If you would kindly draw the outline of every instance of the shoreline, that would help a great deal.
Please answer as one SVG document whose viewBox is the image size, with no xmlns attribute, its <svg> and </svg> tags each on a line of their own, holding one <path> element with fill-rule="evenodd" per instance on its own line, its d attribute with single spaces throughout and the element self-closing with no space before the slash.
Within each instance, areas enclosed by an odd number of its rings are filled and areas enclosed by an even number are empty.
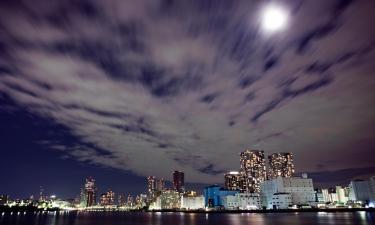
<svg viewBox="0 0 375 225">
<path fill-rule="evenodd" d="M 310 209 L 288 209 L 254 210 L 132 210 L 128 211 L 114 210 L 82 210 L 83 212 L 89 212 L 93 213 L 104 212 L 130 213 L 174 213 L 185 213 L 190 214 L 188 213 L 211 214 L 222 214 L 220 213 L 229 214 L 256 213 L 262 214 L 273 213 L 305 213 L 312 212 L 316 213 L 321 212 L 331 213 L 350 212 L 375 212 L 375 208 L 330 208 L 322 209 L 312 208 Z M 53 209 L 49 209 L 45 210 L 32 208 L 0 208 L 0 213 L 31 212 L 64 212 L 67 210 Z M 73 212 L 77 212 L 82 211 L 80 210 L 70 210 Z"/>
</svg>

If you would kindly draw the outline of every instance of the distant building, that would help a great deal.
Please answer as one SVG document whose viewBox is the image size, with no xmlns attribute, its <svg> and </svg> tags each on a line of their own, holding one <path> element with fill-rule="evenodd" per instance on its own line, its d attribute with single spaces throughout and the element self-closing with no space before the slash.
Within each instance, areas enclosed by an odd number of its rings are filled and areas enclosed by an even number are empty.
<svg viewBox="0 0 375 225">
<path fill-rule="evenodd" d="M 155 197 L 155 193 L 157 189 L 157 185 L 156 178 L 155 176 L 150 176 L 148 177 L 147 178 L 147 188 L 149 197 L 151 198 Z"/>
<path fill-rule="evenodd" d="M 247 192 L 251 192 L 260 193 L 260 185 L 266 178 L 266 168 L 264 155 L 264 151 L 252 150 L 247 150 L 243 152 L 241 152 L 240 157 L 241 173 L 245 174 L 246 180 L 246 190 Z"/>
<path fill-rule="evenodd" d="M 174 171 L 173 174 L 173 189 L 178 192 L 181 193 L 184 191 L 184 173 L 180 171 Z"/>
<path fill-rule="evenodd" d="M 127 200 L 125 194 L 119 194 L 118 197 L 118 205 L 122 207 L 126 205 Z"/>
<path fill-rule="evenodd" d="M 375 204 L 375 176 L 371 177 L 370 176 L 369 181 L 371 196 L 371 202 L 372 200 Z"/>
<path fill-rule="evenodd" d="M 165 190 L 165 182 L 163 178 L 159 178 L 161 179 L 157 179 L 156 183 L 157 185 L 156 189 L 161 192 Z"/>
<path fill-rule="evenodd" d="M 92 177 L 88 177 L 90 178 L 87 178 L 83 189 L 81 189 L 81 206 L 83 207 L 87 207 L 94 206 L 96 203 L 96 199 L 97 189 L 95 185 L 95 181 Z"/>
<path fill-rule="evenodd" d="M 100 200 L 100 205 L 105 206 L 114 205 L 115 193 L 112 191 L 110 190 L 106 192 L 102 194 L 101 193 Z"/>
<path fill-rule="evenodd" d="M 345 205 L 348 201 L 349 197 L 348 199 L 348 193 L 346 189 L 340 186 L 336 186 L 337 202 L 338 204 L 342 204 Z"/>
<path fill-rule="evenodd" d="M 222 203 L 224 208 L 228 210 L 253 210 L 260 209 L 262 208 L 260 195 L 257 193 L 237 193 L 234 195 L 230 195 L 222 196 Z"/>
<path fill-rule="evenodd" d="M 330 198 L 328 189 L 322 189 L 322 191 L 323 199 L 325 203 L 330 202 L 331 202 L 331 199 Z"/>
<path fill-rule="evenodd" d="M 181 202 L 180 193 L 176 191 L 172 190 L 167 190 L 162 193 L 151 203 L 149 209 L 152 210 L 162 210 L 173 209 L 177 209 L 181 208 Z"/>
<path fill-rule="evenodd" d="M 246 177 L 244 174 L 240 173 L 237 171 L 233 171 L 226 173 L 224 176 L 224 187 L 229 190 L 237 190 L 242 192 L 246 191 Z"/>
<path fill-rule="evenodd" d="M 314 190 L 315 196 L 315 202 L 320 203 L 324 203 L 326 202 L 324 197 L 323 190 L 319 188 L 317 188 Z"/>
<path fill-rule="evenodd" d="M 159 179 L 154 176 L 149 176 L 147 179 L 147 184 L 148 196 L 150 200 L 154 199 L 156 197 L 161 194 L 161 192 L 165 190 L 165 182 L 163 178 Z"/>
<path fill-rule="evenodd" d="M 181 197 L 181 207 L 182 209 L 193 210 L 204 209 L 205 207 L 205 199 L 203 195 L 198 196 L 194 196 L 184 195 L 182 196 Z"/>
<path fill-rule="evenodd" d="M 210 185 L 212 186 L 205 187 L 204 191 L 205 201 L 205 206 L 210 208 L 223 207 L 222 198 L 224 196 L 233 195 L 233 197 L 239 191 L 229 190 L 228 190 L 217 185 Z"/>
<path fill-rule="evenodd" d="M 278 177 L 292 177 L 294 176 L 294 172 L 293 155 L 292 153 L 274 153 L 268 156 L 269 164 L 268 179 L 274 179 Z"/>
<path fill-rule="evenodd" d="M 9 200 L 9 196 L 7 195 L 0 195 L 0 206 L 5 205 L 7 204 Z"/>
<path fill-rule="evenodd" d="M 315 204 L 315 196 L 312 179 L 308 178 L 300 177 L 295 177 L 289 178 L 279 177 L 272 180 L 268 180 L 263 183 L 261 187 L 262 189 L 262 202 L 264 207 L 270 208 L 274 208 L 274 203 L 273 199 L 278 197 L 284 200 L 289 200 L 285 197 L 285 193 L 290 193 L 292 200 L 292 204 L 297 205 L 306 205 L 306 204 L 310 205 Z M 283 193 L 283 196 L 274 196 L 275 193 Z"/>
<path fill-rule="evenodd" d="M 370 184 L 370 180 L 355 180 L 350 182 L 349 187 L 350 192 L 349 199 L 356 202 L 360 202 L 365 203 L 370 202 L 370 201 L 372 198 L 372 196 Z"/>
</svg>

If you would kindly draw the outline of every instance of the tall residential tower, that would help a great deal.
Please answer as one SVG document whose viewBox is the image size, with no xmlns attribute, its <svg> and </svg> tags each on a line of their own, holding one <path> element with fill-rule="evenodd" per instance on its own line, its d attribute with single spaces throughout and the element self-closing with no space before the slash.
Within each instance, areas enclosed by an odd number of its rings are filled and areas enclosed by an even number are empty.
<svg viewBox="0 0 375 225">
<path fill-rule="evenodd" d="M 260 191 L 260 184 L 266 180 L 266 167 L 265 162 L 264 151 L 256 150 L 246 150 L 243 152 L 241 152 L 240 157 L 241 173 L 245 176 L 246 180 L 246 191 L 249 192 L 259 193 Z"/>
<path fill-rule="evenodd" d="M 278 177 L 284 177 L 288 178 L 289 177 L 293 177 L 294 173 L 294 170 L 293 157 L 292 153 L 286 153 L 282 152 L 284 153 L 274 153 L 268 156 L 269 164 L 268 179 L 275 179 Z"/>
</svg>

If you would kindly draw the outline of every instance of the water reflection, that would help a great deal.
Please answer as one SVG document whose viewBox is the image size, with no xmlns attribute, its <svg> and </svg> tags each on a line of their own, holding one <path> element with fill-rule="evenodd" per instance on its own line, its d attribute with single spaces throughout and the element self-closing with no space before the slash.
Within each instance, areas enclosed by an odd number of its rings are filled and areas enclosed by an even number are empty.
<svg viewBox="0 0 375 225">
<path fill-rule="evenodd" d="M 113 225 L 188 225 L 193 224 L 202 225 L 206 224 L 211 225 L 239 225 L 243 224 L 260 225 L 271 225 L 275 224 L 282 225 L 317 225 L 321 224 L 338 225 L 368 225 L 375 224 L 374 221 L 375 214 L 366 212 L 346 213 L 297 213 L 269 213 L 265 214 L 247 213 L 236 214 L 206 213 L 141 213 L 135 212 L 131 213 L 117 212 L 51 212 L 23 213 L 1 213 L 0 222 L 1 225 L 22 225 L 26 224 L 35 225 L 102 225 L 104 224 Z"/>
</svg>

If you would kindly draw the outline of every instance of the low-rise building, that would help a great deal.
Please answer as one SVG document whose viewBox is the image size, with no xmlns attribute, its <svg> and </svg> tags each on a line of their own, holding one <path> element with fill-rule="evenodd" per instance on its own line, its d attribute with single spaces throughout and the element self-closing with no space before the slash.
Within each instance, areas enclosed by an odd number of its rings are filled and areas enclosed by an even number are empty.
<svg viewBox="0 0 375 225">
<path fill-rule="evenodd" d="M 214 208 L 219 207 L 223 207 L 222 198 L 224 196 L 232 195 L 233 197 L 236 193 L 240 193 L 238 191 L 230 190 L 225 189 L 217 185 L 213 185 L 206 187 L 204 190 L 205 203 L 205 207 Z"/>
<path fill-rule="evenodd" d="M 355 202 L 359 202 L 366 203 L 370 202 L 372 195 L 371 191 L 370 184 L 369 180 L 353 180 L 355 181 L 351 181 L 349 187 L 349 199 Z"/>
<path fill-rule="evenodd" d="M 265 181 L 261 186 L 262 190 L 262 205 L 268 208 L 273 208 L 273 200 L 275 193 L 283 193 L 286 197 L 285 193 L 290 193 L 292 198 L 292 205 L 315 205 L 315 196 L 312 179 L 305 177 L 294 177 L 288 178 L 282 177 L 278 177 L 275 179 Z"/>
<path fill-rule="evenodd" d="M 278 209 L 287 209 L 293 205 L 292 194 L 290 193 L 277 192 L 279 193 L 274 193 L 272 196 L 272 198 L 267 208 Z"/>
<path fill-rule="evenodd" d="M 235 195 L 231 195 L 223 196 L 222 199 L 222 203 L 224 208 L 230 210 L 253 210 L 260 209 L 262 208 L 260 196 L 258 193 L 236 193 Z"/>
<path fill-rule="evenodd" d="M 190 196 L 185 195 L 181 196 L 181 208 L 184 209 L 189 210 L 193 210 L 204 209 L 205 207 L 205 199 L 203 195 L 197 196 Z"/>
<path fill-rule="evenodd" d="M 152 210 L 162 210 L 177 209 L 181 208 L 181 202 L 180 193 L 176 191 L 172 190 L 165 190 L 167 191 L 163 191 L 154 201 L 150 203 L 149 209 Z"/>
</svg>

